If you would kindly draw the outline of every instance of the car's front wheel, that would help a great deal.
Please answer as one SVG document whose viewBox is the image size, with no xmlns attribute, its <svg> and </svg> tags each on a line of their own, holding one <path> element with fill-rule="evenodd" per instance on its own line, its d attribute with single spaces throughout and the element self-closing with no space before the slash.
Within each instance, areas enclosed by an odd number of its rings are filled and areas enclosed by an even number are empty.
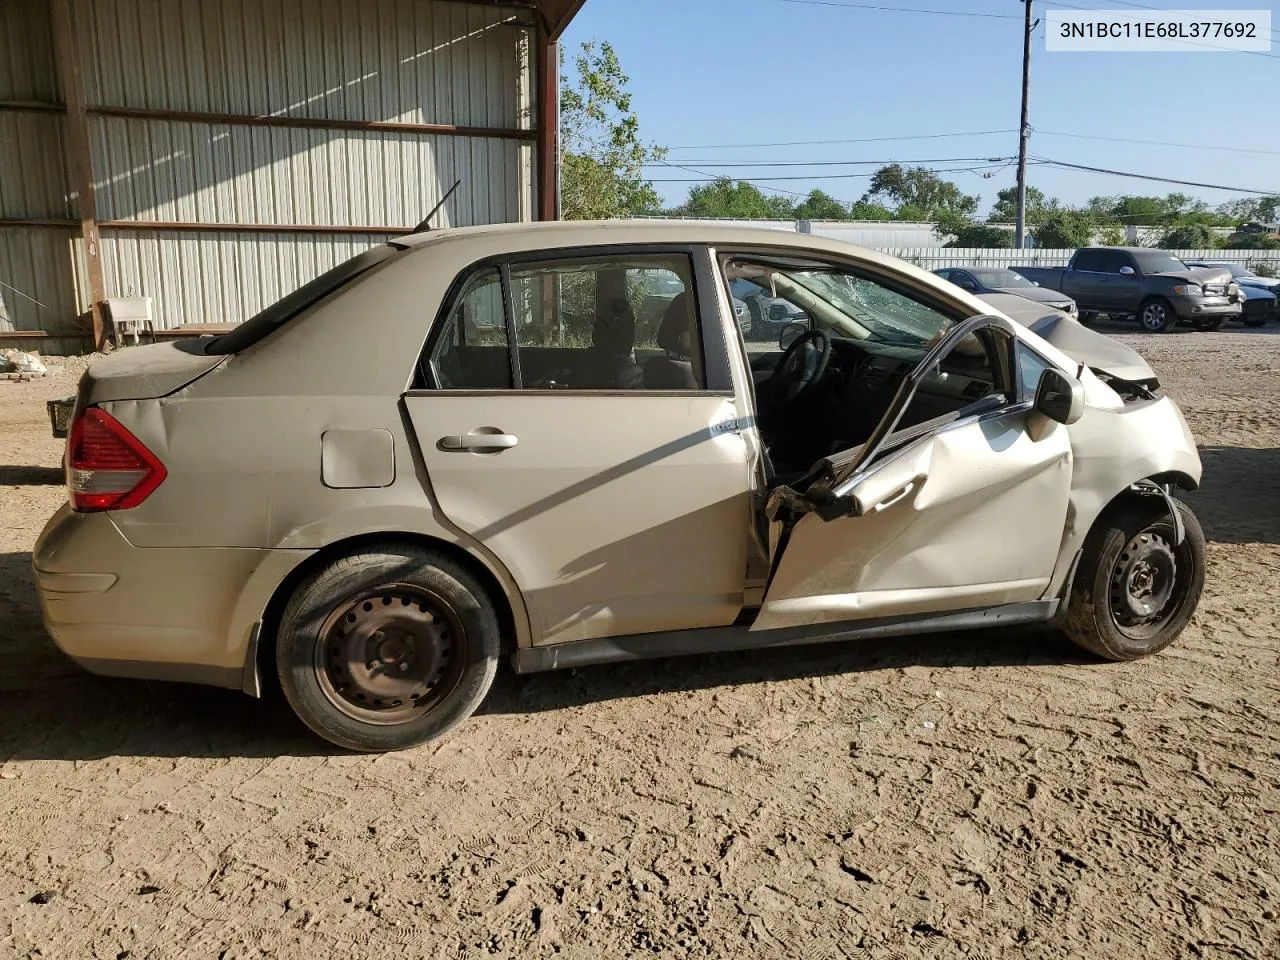
<svg viewBox="0 0 1280 960">
<path fill-rule="evenodd" d="M 1124 500 L 1101 517 L 1087 537 L 1069 600 L 1064 625 L 1065 633 L 1078 645 L 1105 659 L 1119 661 L 1138 659 L 1163 649 L 1179 637 L 1195 610 L 1203 587 L 1205 571 L 1205 537 L 1197 518 L 1185 504 L 1174 500 L 1184 532 L 1181 544 L 1177 540 L 1174 522 L 1164 498 L 1154 496 Z"/>
<path fill-rule="evenodd" d="M 500 633 L 496 612 L 483 587 L 467 569 L 445 556 L 419 546 L 390 543 L 364 547 L 321 568 L 299 585 L 282 614 L 277 640 L 277 668 L 283 692 L 296 714 L 315 733 L 340 747 L 373 753 L 403 749 L 439 736 L 467 718 L 480 705 L 493 680 L 500 648 Z"/>
<path fill-rule="evenodd" d="M 1141 325 L 1146 332 L 1161 333 L 1172 331 L 1176 325 L 1177 319 L 1176 314 L 1168 302 L 1159 298 L 1154 298 L 1144 303 L 1140 309 L 1138 317 Z"/>
</svg>

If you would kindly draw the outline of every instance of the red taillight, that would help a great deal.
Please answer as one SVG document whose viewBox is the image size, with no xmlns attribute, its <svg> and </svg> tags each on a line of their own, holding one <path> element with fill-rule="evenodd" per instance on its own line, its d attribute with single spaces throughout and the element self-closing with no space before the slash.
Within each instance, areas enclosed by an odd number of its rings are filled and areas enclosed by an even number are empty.
<svg viewBox="0 0 1280 960">
<path fill-rule="evenodd" d="M 167 475 L 165 467 L 142 443 L 114 418 L 100 408 L 90 407 L 79 411 L 70 428 L 66 456 L 67 483 L 73 508 L 83 512 L 127 509 L 139 505 L 157 488 Z"/>
</svg>

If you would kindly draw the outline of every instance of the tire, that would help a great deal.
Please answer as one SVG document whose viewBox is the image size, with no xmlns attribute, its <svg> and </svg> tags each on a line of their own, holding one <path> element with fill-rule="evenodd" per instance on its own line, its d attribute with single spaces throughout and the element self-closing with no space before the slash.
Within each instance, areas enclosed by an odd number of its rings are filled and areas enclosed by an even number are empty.
<svg viewBox="0 0 1280 960">
<path fill-rule="evenodd" d="M 1256 328 L 1264 326 L 1266 322 L 1265 318 L 1249 318 L 1242 321 L 1244 326 L 1252 328 Z"/>
<path fill-rule="evenodd" d="M 1152 333 L 1164 333 L 1172 331 L 1177 326 L 1177 316 L 1171 305 L 1165 300 L 1161 298 L 1151 298 L 1143 303 L 1137 315 L 1140 324 L 1145 331 Z"/>
<path fill-rule="evenodd" d="M 283 611 L 277 641 L 277 673 L 287 701 L 304 724 L 321 737 L 338 746 L 355 751 L 380 752 L 404 749 L 440 736 L 469 717 L 482 702 L 494 679 L 500 649 L 500 632 L 497 615 L 485 589 L 470 572 L 451 559 L 425 548 L 391 542 L 371 545 L 328 564 L 299 585 Z"/>
<path fill-rule="evenodd" d="M 1068 637 L 1080 647 L 1110 661 L 1128 661 L 1151 655 L 1173 643 L 1185 628 L 1195 610 L 1203 588 L 1205 537 L 1197 518 L 1185 504 L 1175 500 L 1185 531 L 1184 543 L 1175 546 L 1173 520 L 1162 497 L 1127 498 L 1103 513 L 1086 539 L 1063 626 Z M 1160 602 L 1166 584 L 1169 589 L 1167 598 Z M 1145 588 L 1146 599 L 1139 594 Z"/>
<path fill-rule="evenodd" d="M 1094 311 L 1080 311 L 1078 315 L 1078 319 L 1080 323 L 1086 326 L 1089 326 L 1097 322 L 1098 316 L 1098 312 Z"/>
</svg>

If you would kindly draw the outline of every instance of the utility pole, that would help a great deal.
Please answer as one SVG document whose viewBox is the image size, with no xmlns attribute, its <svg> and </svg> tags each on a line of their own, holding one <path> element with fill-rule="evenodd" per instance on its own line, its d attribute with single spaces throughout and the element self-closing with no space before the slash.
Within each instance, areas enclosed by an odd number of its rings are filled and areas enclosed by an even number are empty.
<svg viewBox="0 0 1280 960">
<path fill-rule="evenodd" d="M 1020 140 L 1017 179 L 1017 197 L 1015 239 L 1014 247 L 1021 250 L 1025 244 L 1026 210 L 1026 180 L 1027 156 L 1030 137 L 1029 108 L 1031 57 L 1034 25 L 1033 18 L 1033 0 L 1023 0 L 1025 9 Z"/>
</svg>

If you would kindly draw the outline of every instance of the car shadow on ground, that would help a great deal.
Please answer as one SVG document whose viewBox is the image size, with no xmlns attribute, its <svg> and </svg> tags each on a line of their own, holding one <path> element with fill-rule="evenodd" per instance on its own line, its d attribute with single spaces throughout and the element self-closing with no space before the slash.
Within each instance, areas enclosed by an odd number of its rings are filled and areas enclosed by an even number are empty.
<svg viewBox="0 0 1280 960">
<path fill-rule="evenodd" d="M 89 674 L 58 650 L 42 625 L 30 569 L 30 552 L 0 554 L 0 762 L 42 759 L 90 760 L 113 756 L 194 757 L 263 757 L 311 755 L 341 752 L 309 734 L 279 699 L 255 700 L 239 692 L 187 685 L 105 678 Z"/>
<path fill-rule="evenodd" d="M 1263 543 L 1280 544 L 1280 448 L 1200 447 L 1203 475 L 1201 488 L 1194 492 L 1181 494 L 1200 520 L 1209 541 L 1220 543 Z"/>
<path fill-rule="evenodd" d="M 1060 632 L 1044 627 L 1010 627 L 995 629 L 832 643 L 679 657 L 657 660 L 597 665 L 562 671 L 525 675 L 502 673 L 479 713 L 526 714 L 641 696 L 898 669 L 914 666 L 943 669 L 965 669 L 1013 666 L 1105 664 L 1075 647 Z"/>
<path fill-rule="evenodd" d="M 105 678 L 88 674 L 57 649 L 41 624 L 29 573 L 30 553 L 0 554 L 0 701 L 0 761 L 91 760 L 115 756 L 216 758 L 339 755 L 345 752 L 311 735 L 293 716 L 278 694 L 257 701 L 239 692 L 187 685 Z M 520 676 L 504 666 L 479 714 L 528 714 L 637 696 L 921 665 L 943 668 L 1091 662 L 1053 632 L 1026 628 L 680 657 L 664 660 L 594 666 L 571 671 Z"/>
<path fill-rule="evenodd" d="M 0 486 L 38 485 L 60 485 L 65 483 L 65 475 L 61 468 L 42 466 L 33 466 L 6 464 L 0 464 Z"/>
</svg>

